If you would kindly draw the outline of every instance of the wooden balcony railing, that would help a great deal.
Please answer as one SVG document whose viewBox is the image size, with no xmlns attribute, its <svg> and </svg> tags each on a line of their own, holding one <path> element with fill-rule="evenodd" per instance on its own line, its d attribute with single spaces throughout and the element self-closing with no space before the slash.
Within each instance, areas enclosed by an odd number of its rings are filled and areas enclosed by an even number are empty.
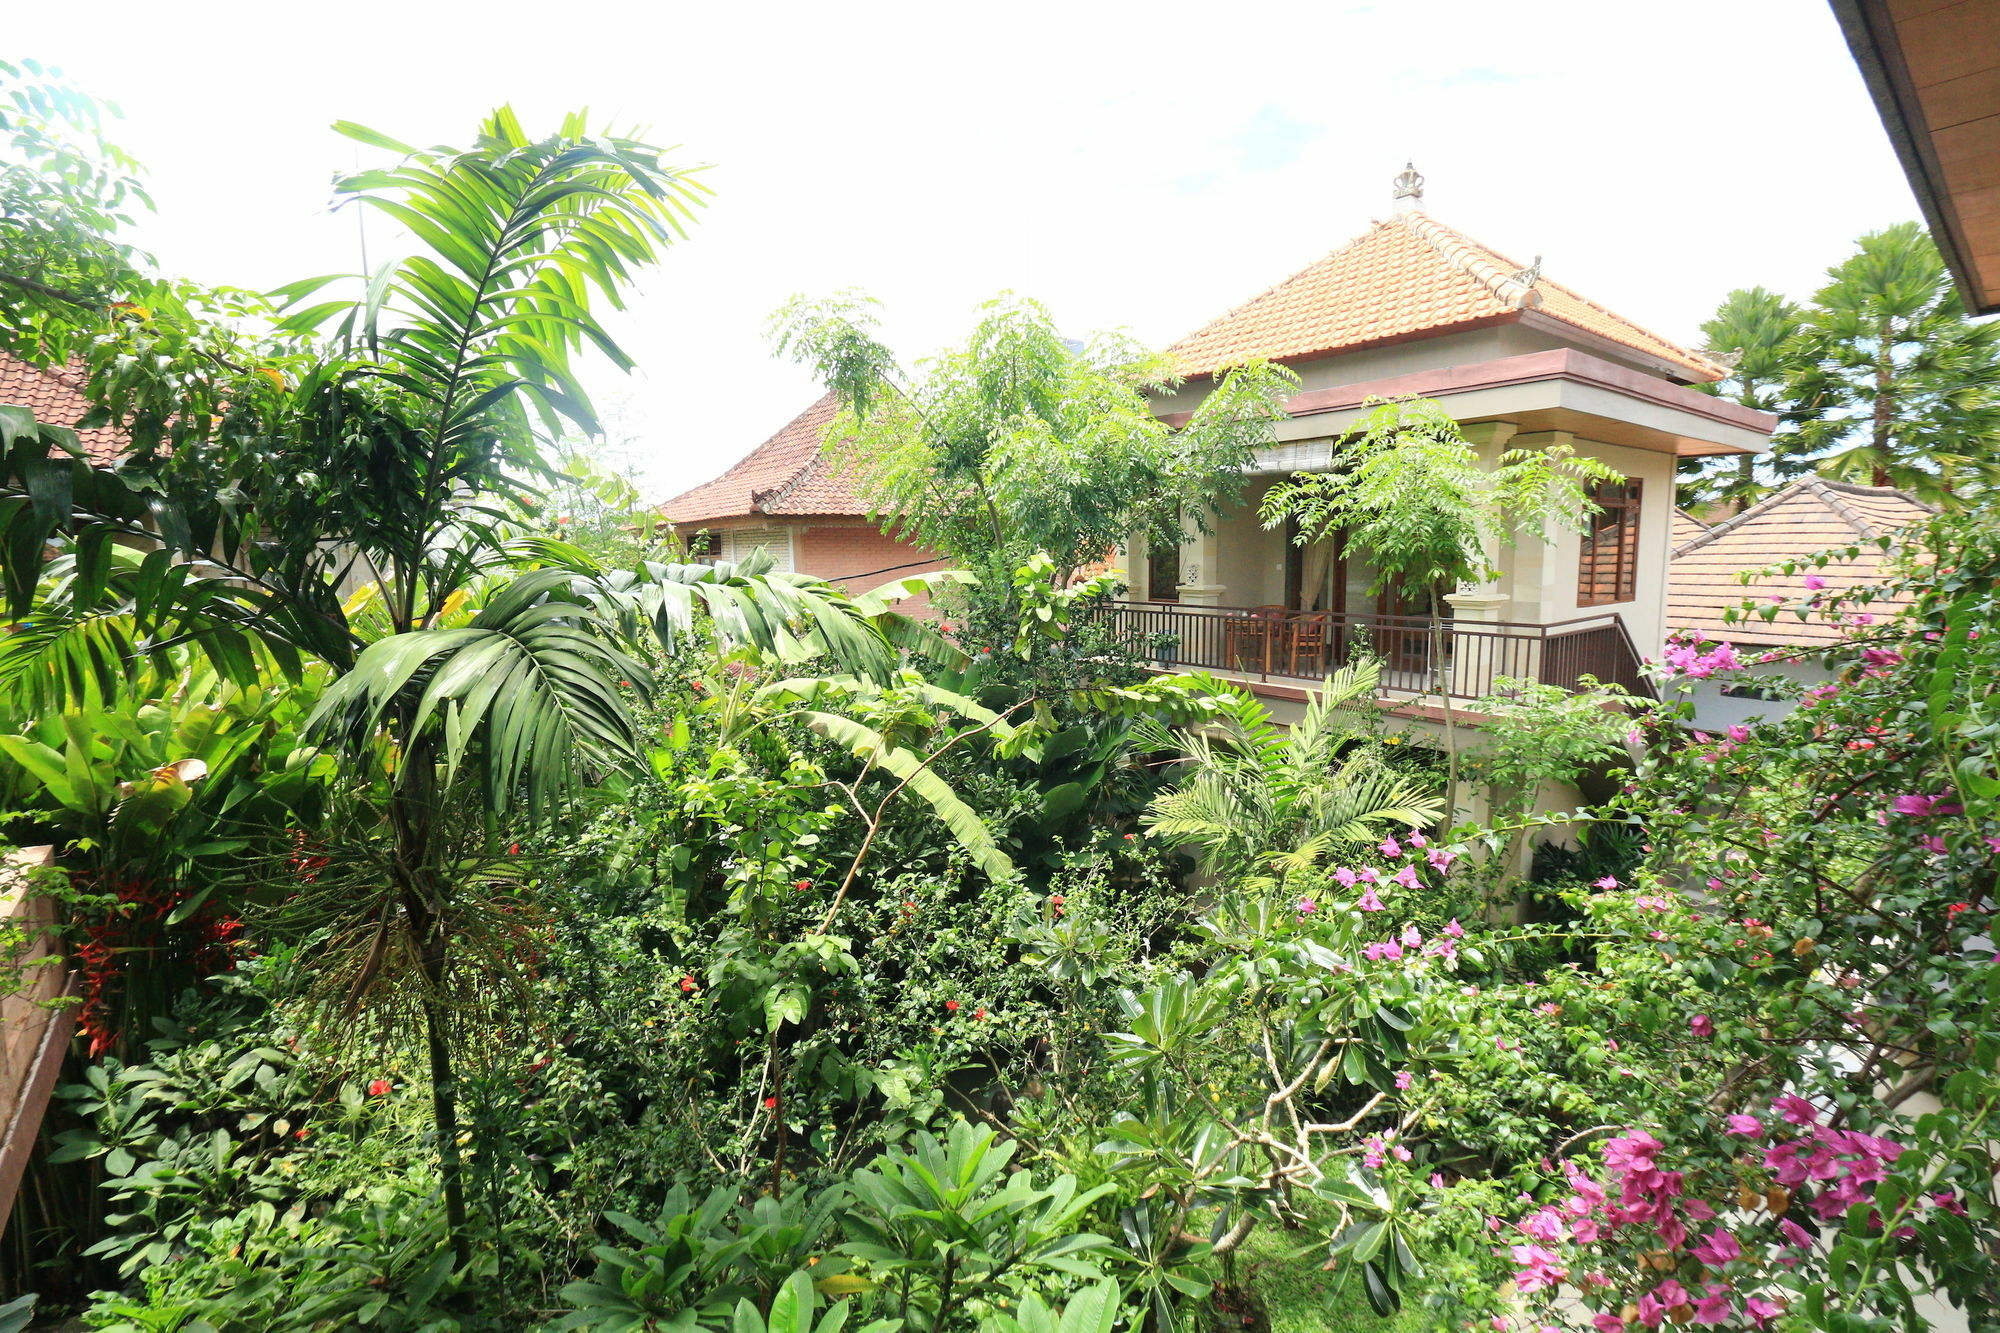
<svg viewBox="0 0 2000 1333">
<path fill-rule="evenodd" d="M 1440 675 L 1450 697 L 1469 699 L 1492 693 L 1496 679 L 1530 679 L 1574 689 L 1585 674 L 1648 697 L 1653 691 L 1640 672 L 1640 658 L 1621 618 L 1611 612 L 1547 625 L 1506 622 L 1446 621 L 1442 631 L 1442 664 L 1433 672 L 1430 624 L 1425 618 L 1263 607 L 1182 606 L 1157 602 L 1112 602 L 1101 611 L 1128 650 L 1168 669 L 1213 670 L 1265 680 L 1277 677 L 1314 682 L 1358 656 L 1372 655 L 1382 660 L 1384 687 L 1413 694 L 1435 691 Z"/>
</svg>

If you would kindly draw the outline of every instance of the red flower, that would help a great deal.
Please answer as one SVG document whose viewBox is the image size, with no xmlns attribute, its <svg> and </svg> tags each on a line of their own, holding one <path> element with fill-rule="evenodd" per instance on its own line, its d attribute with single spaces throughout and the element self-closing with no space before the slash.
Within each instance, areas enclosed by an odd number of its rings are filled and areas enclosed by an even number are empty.
<svg viewBox="0 0 2000 1333">
<path fill-rule="evenodd" d="M 696 984 L 691 976 L 684 975 L 679 982 L 679 988 L 684 993 L 688 993 L 696 990 Z"/>
<path fill-rule="evenodd" d="M 367 1086 L 368 1095 L 372 1097 L 379 1097 L 389 1094 L 392 1090 L 392 1085 L 389 1080 L 378 1078 L 371 1081 Z"/>
<path fill-rule="evenodd" d="M 795 891 L 802 892 L 808 890 L 811 886 L 811 881 L 808 879 L 802 879 L 794 883 Z"/>
<path fill-rule="evenodd" d="M 1971 904 L 1967 902 L 1959 902 L 1949 905 L 1946 909 L 1948 920 L 1955 919 L 1959 914 L 1971 910 Z"/>
<path fill-rule="evenodd" d="M 986 1017 L 987 1011 L 982 1007 L 976 1009 L 974 1013 L 974 1019 L 983 1021 Z"/>
<path fill-rule="evenodd" d="M 508 855 L 512 856 L 516 856 L 520 854 L 520 843 L 511 843 L 508 849 Z"/>
<path fill-rule="evenodd" d="M 774 1096 L 764 1098 L 763 1105 L 766 1110 L 775 1110 L 778 1105 L 778 1099 Z"/>
<path fill-rule="evenodd" d="M 304 1141 L 308 1136 L 308 1130 L 304 1128 L 300 1128 L 294 1132 L 294 1138 L 299 1141 Z"/>
<path fill-rule="evenodd" d="M 960 1002 L 953 1000 L 947 1000 L 944 1007 L 949 1011 L 956 1012 L 960 1007 Z"/>
</svg>

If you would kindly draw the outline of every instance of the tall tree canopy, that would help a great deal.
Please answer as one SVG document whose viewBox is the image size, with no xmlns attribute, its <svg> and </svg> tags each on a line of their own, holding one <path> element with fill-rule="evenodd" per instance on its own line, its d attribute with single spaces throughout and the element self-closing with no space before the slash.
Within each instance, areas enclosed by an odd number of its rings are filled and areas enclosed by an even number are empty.
<svg viewBox="0 0 2000 1333">
<path fill-rule="evenodd" d="M 1787 459 L 1798 449 L 1797 422 L 1787 419 L 1795 408 L 1790 386 L 1798 363 L 1797 340 L 1805 319 L 1805 309 L 1783 296 L 1760 286 L 1729 292 L 1712 318 L 1701 324 L 1706 349 L 1732 368 L 1724 380 L 1700 388 L 1758 410 L 1780 414 L 1780 434 L 1774 438 L 1774 460 Z M 1690 459 L 1684 465 L 1681 501 L 1689 506 L 1723 503 L 1733 508 L 1746 507 L 1761 497 L 1766 488 L 1755 455 L 1746 454 L 1727 459 Z"/>
<path fill-rule="evenodd" d="M 1282 368 L 1256 362 L 1224 374 L 1178 428 L 1154 415 L 1154 399 L 1180 386 L 1169 362 L 1121 335 L 1099 335 L 1083 346 L 1061 336 L 1047 310 L 1033 301 L 1007 295 L 987 304 L 967 343 L 924 365 L 920 378 L 907 375 L 875 336 L 873 302 L 850 295 L 823 302 L 795 301 L 776 317 L 779 350 L 814 366 L 838 395 L 846 412 L 830 433 L 873 510 L 902 533 L 1007 587 L 1007 574 L 1039 550 L 1049 553 L 1062 582 L 1141 532 L 1177 541 L 1184 515 L 1197 522 L 1236 490 L 1237 476 L 1271 434 L 1296 377 Z"/>
</svg>

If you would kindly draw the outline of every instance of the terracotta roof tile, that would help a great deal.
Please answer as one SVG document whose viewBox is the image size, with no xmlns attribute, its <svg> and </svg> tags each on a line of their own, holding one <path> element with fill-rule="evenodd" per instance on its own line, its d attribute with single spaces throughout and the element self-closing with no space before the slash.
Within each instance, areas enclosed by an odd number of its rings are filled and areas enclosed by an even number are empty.
<svg viewBox="0 0 2000 1333">
<path fill-rule="evenodd" d="M 30 365 L 0 351 L 0 403 L 27 407 L 44 424 L 72 427 L 91 409 L 81 390 L 82 378 L 81 368 L 75 366 L 62 370 L 45 370 Z M 129 443 L 123 432 L 109 427 L 78 431 L 78 438 L 90 463 L 101 466 L 113 463 L 124 453 Z"/>
<path fill-rule="evenodd" d="M 1743 584 L 1738 573 L 1832 549 L 1861 545 L 1861 556 L 1816 570 L 1832 591 L 1874 583 L 1885 578 L 1891 558 L 1874 541 L 1930 516 L 1935 511 L 1899 491 L 1807 477 L 1787 487 L 1762 502 L 1677 544 L 1669 567 L 1668 628 L 1741 643 L 1798 646 L 1835 642 L 1843 636 L 1834 625 L 1784 612 L 1769 624 L 1756 620 L 1730 625 L 1723 614 L 1747 600 L 1763 602 L 1780 595 L 1790 604 L 1803 603 L 1811 594 L 1804 584 L 1805 571 L 1791 576 L 1763 576 Z M 1890 610 L 1901 604 L 1887 601 L 1878 605 Z"/>
<path fill-rule="evenodd" d="M 1673 547 L 1678 548 L 1707 530 L 1708 525 L 1677 506 L 1672 512 L 1671 542 Z"/>
<path fill-rule="evenodd" d="M 830 391 L 720 476 L 662 503 L 660 513 L 669 521 L 679 525 L 698 524 L 723 518 L 768 514 L 863 516 L 868 510 L 845 480 L 834 474 L 824 453 L 826 431 L 840 413 L 836 398 Z"/>
<path fill-rule="evenodd" d="M 1521 266 L 1418 210 L 1373 225 L 1371 230 L 1172 346 L 1187 375 L 1206 375 L 1254 357 L 1286 361 L 1445 332 L 1462 327 L 1514 320 L 1530 309 L 1677 366 L 1692 380 L 1720 379 L 1723 368 L 1636 325 L 1559 283 L 1525 272 Z"/>
</svg>

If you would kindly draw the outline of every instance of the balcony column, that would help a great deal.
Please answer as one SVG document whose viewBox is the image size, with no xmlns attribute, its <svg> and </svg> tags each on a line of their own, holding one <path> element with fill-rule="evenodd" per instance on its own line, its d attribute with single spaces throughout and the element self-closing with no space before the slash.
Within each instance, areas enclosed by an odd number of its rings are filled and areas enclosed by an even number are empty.
<svg viewBox="0 0 2000 1333">
<path fill-rule="evenodd" d="M 1220 565 L 1217 515 L 1210 512 L 1205 530 L 1192 523 L 1185 523 L 1181 542 L 1179 598 L 1182 605 L 1215 606 L 1224 604 L 1227 588 L 1219 581 Z"/>
<path fill-rule="evenodd" d="M 1486 692 L 1494 675 L 1509 672 L 1515 664 L 1496 660 L 1497 639 L 1480 635 L 1456 639 L 1451 654 L 1451 688 L 1454 695 L 1475 697 Z M 1475 584 L 1464 584 L 1444 598 L 1452 606 L 1454 623 L 1469 626 L 1504 621 L 1513 599 L 1505 587 L 1505 571 L 1493 579 Z M 1497 421 L 1469 424 L 1462 431 L 1488 469 L 1497 465 L 1499 454 L 1507 448 L 1517 429 L 1514 422 Z M 1500 570 L 1504 556 L 1499 538 L 1489 535 L 1485 540 L 1485 557 L 1490 567 Z"/>
</svg>

